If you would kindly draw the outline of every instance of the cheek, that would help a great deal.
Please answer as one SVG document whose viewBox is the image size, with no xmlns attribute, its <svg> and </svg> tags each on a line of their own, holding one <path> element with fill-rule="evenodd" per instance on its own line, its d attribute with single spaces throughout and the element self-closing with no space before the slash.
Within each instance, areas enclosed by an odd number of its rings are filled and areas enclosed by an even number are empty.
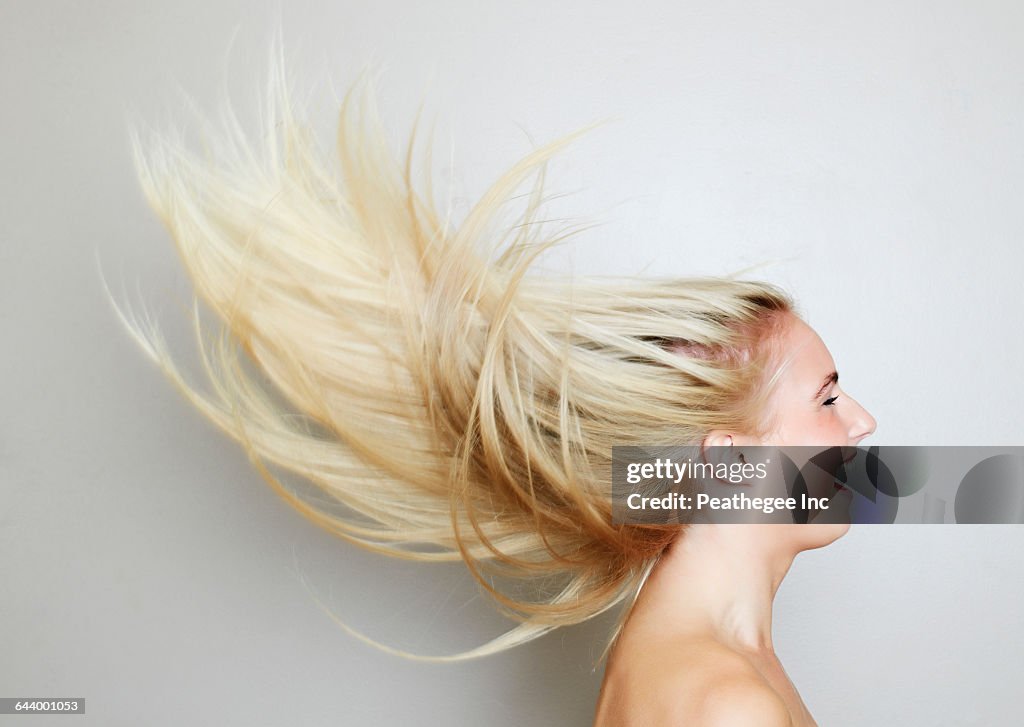
<svg viewBox="0 0 1024 727">
<path fill-rule="evenodd" d="M 794 445 L 826 445 L 835 443 L 837 432 L 833 418 L 817 416 L 813 414 L 804 413 L 798 416 L 792 416 L 781 424 L 779 431 L 782 443 Z"/>
<path fill-rule="evenodd" d="M 842 445 L 847 442 L 846 430 L 840 418 L 830 413 L 807 415 L 800 423 L 799 432 L 794 432 L 799 438 L 801 442 L 810 445 L 822 445 L 827 446 Z"/>
<path fill-rule="evenodd" d="M 848 439 L 846 426 L 842 419 L 837 415 L 832 415 L 825 417 L 826 421 L 822 428 L 823 432 L 828 432 L 828 440 L 823 443 L 833 445 L 845 445 Z"/>
<path fill-rule="evenodd" d="M 846 430 L 840 417 L 833 412 L 803 407 L 782 407 L 774 408 L 772 421 L 775 425 L 774 429 L 764 440 L 777 445 L 807 446 L 824 445 L 842 445 L 847 443 Z"/>
</svg>

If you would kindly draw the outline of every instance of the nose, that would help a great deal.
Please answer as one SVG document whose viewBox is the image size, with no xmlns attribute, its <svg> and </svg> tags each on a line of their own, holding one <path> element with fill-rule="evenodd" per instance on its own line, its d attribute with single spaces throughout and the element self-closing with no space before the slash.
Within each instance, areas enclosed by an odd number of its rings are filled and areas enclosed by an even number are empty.
<svg viewBox="0 0 1024 727">
<path fill-rule="evenodd" d="M 854 445 L 858 444 L 862 440 L 875 432 L 877 423 L 873 416 L 862 406 L 855 400 L 851 400 L 852 406 L 850 412 L 850 437 Z"/>
</svg>

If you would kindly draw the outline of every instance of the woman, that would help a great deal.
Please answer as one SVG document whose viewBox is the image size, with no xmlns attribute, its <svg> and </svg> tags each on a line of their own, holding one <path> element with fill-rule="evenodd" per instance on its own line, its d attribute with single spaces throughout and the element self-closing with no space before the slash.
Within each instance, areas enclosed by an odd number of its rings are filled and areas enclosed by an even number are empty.
<svg viewBox="0 0 1024 727">
<path fill-rule="evenodd" d="M 674 540 L 651 573 L 608 660 L 597 715 L 596 725 L 811 725 L 815 723 L 773 651 L 771 630 L 773 597 L 797 553 L 829 544 L 844 534 L 850 525 L 839 522 L 814 524 L 703 524 L 691 526 Z M 704 442 L 715 447 L 753 444 L 854 446 L 874 431 L 875 421 L 856 401 L 840 391 L 834 361 L 818 335 L 798 317 L 790 316 L 779 343 L 790 362 L 779 380 L 767 410 L 772 429 L 765 437 L 753 437 L 741 431 L 715 430 L 708 433 Z"/>
<path fill-rule="evenodd" d="M 368 97 L 347 96 L 342 106 L 336 175 L 293 113 L 281 66 L 275 64 L 258 148 L 246 140 L 229 111 L 222 137 L 206 140 L 204 158 L 193 157 L 174 138 L 134 139 L 142 188 L 174 238 L 197 292 L 223 322 L 223 336 L 212 350 L 199 338 L 214 393 L 204 394 L 181 377 L 157 330 L 126 321 L 135 338 L 201 411 L 246 448 L 256 466 L 281 496 L 315 522 L 353 543 L 395 556 L 430 561 L 461 560 L 517 627 L 482 647 L 436 660 L 466 659 L 492 653 L 621 606 L 626 623 L 613 652 L 597 717 L 601 724 L 749 724 L 773 709 L 794 724 L 810 720 L 770 651 L 770 599 L 794 553 L 838 536 L 835 526 L 798 526 L 783 539 L 778 529 L 623 525 L 612 519 L 609 476 L 612 445 L 785 440 L 856 441 L 874 428 L 869 416 L 830 382 L 826 399 L 807 409 L 803 378 L 826 363 L 827 351 L 796 316 L 789 296 L 771 285 L 732 278 L 573 280 L 527 274 L 535 257 L 568 235 L 546 236 L 536 217 L 543 201 L 538 180 L 517 224 L 501 224 L 502 214 L 524 181 L 572 138 L 538 149 L 502 176 L 456 227 L 436 212 L 429 183 L 421 196 L 412 180 L 413 142 L 402 166 L 390 156 Z M 329 497 L 305 498 L 281 484 L 267 464 L 302 475 Z M 245 373 L 233 344 L 240 344 L 258 368 L 258 377 Z M 736 561 L 751 568 L 718 570 Z"/>
</svg>

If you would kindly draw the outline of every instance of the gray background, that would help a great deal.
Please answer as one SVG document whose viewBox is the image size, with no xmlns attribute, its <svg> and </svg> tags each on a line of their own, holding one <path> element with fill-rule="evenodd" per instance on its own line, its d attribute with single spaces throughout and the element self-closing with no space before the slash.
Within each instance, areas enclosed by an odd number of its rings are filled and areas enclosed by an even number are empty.
<svg viewBox="0 0 1024 727">
<path fill-rule="evenodd" d="M 207 110 L 228 88 L 243 119 L 250 119 L 272 23 L 280 17 L 293 70 L 317 92 L 310 116 L 330 133 L 330 78 L 343 89 L 368 60 L 380 63 L 381 108 L 399 139 L 424 92 L 437 123 L 438 158 L 462 207 L 529 147 L 609 115 L 619 118 L 574 145 L 552 166 L 551 191 L 570 192 L 553 211 L 605 222 L 553 263 L 593 272 L 719 273 L 770 258 L 779 261 L 759 274 L 789 287 L 832 349 L 846 387 L 881 423 L 873 442 L 893 444 L 1021 444 L 1021 263 L 1024 82 L 1024 9 L 1015 2 L 452 2 L 289 2 L 284 10 L 253 2 L 7 2 L 0 3 L 0 477 L 0 696 L 84 696 L 88 715 L 59 718 L 59 724 L 587 725 L 601 676 L 591 670 L 608 623 L 586 624 L 494 658 L 453 667 L 414 663 L 381 653 L 342 632 L 311 598 L 314 592 L 351 625 L 389 644 L 426 653 L 444 653 L 478 644 L 504 627 L 459 569 L 392 562 L 334 541 L 281 503 L 233 445 L 199 417 L 130 343 L 103 295 L 97 257 L 119 300 L 153 309 L 188 370 L 195 371 L 185 314 L 189 291 L 167 237 L 140 197 L 127 151 L 127 113 L 161 126 L 185 122 L 178 85 Z M 800 556 L 777 599 L 775 636 L 782 659 L 821 725 L 1013 725 L 1021 723 L 1023 528 L 861 527 L 829 548 Z M 15 716 L 0 723 L 44 725 L 56 719 Z"/>
</svg>

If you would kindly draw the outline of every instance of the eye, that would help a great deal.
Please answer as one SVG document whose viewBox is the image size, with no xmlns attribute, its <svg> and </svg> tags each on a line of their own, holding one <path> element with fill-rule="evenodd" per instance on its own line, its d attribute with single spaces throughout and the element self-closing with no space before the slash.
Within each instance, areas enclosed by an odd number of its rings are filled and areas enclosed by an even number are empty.
<svg viewBox="0 0 1024 727">
<path fill-rule="evenodd" d="M 840 398 L 838 396 L 834 396 L 827 399 L 823 402 L 823 406 L 834 406 L 835 402 Z"/>
</svg>

